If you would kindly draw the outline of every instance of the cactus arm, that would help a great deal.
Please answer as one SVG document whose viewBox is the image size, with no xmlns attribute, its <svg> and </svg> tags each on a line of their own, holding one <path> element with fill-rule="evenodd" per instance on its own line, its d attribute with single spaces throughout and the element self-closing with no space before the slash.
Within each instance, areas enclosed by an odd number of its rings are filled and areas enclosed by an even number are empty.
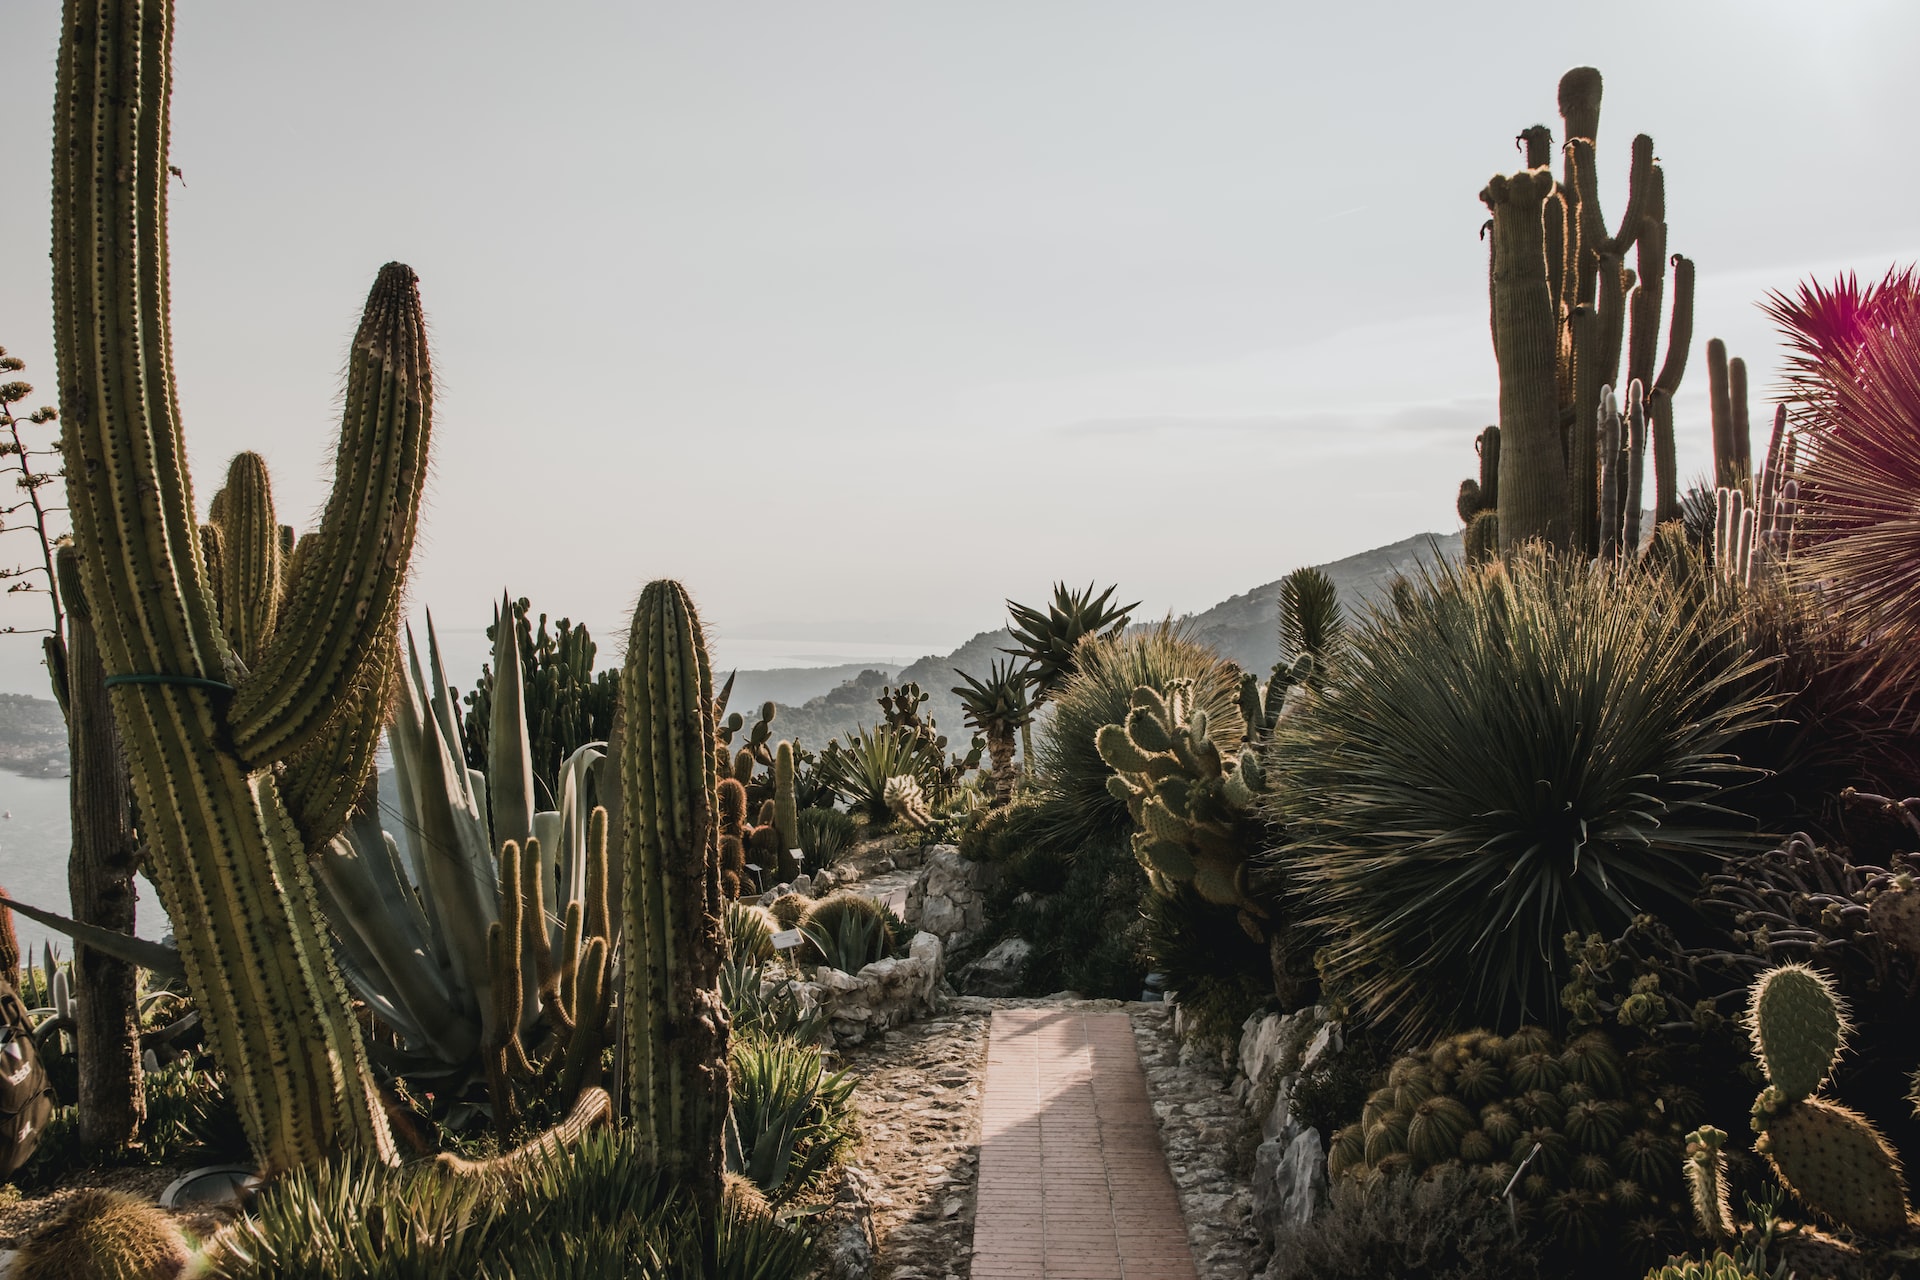
<svg viewBox="0 0 1920 1280">
<path fill-rule="evenodd" d="M 321 735 L 339 712 L 338 690 L 362 680 L 398 617 L 400 597 L 417 524 L 431 420 L 431 373 L 422 314 L 411 270 L 391 267 L 384 269 L 368 301 L 368 316 L 350 351 L 344 416 L 336 454 L 335 482 L 319 526 L 309 533 L 274 636 L 235 698 L 230 717 L 235 749 L 256 766 L 286 758 Z"/>
<path fill-rule="evenodd" d="M 377 661 L 369 664 L 360 686 L 348 694 L 348 706 L 326 731 L 289 762 L 281 773 L 281 785 L 287 804 L 306 847 L 313 852 L 323 848 L 343 828 L 356 804 L 374 799 L 366 790 L 374 778 L 381 726 L 390 718 L 398 656 L 396 643 L 391 637 Z"/>
<path fill-rule="evenodd" d="M 1656 472 L 1656 525 L 1680 517 L 1673 412 L 1673 399 L 1685 371 L 1692 334 L 1694 295 L 1694 266 L 1690 259 L 1674 254 L 1674 296 L 1666 356 L 1654 381 L 1650 404 Z"/>
<path fill-rule="evenodd" d="M 495 628 L 494 669 L 496 674 L 490 713 L 487 772 L 493 844 L 496 849 L 507 841 L 524 842 L 531 833 L 534 808 L 532 755 L 526 712 L 523 658 L 518 621 L 510 600 L 503 596 Z"/>
<path fill-rule="evenodd" d="M 625 921 L 625 1066 L 629 1113 L 643 1153 L 655 1167 L 688 1184 L 698 1204 L 718 1205 L 722 1170 L 721 1135 L 728 1110 L 727 1017 L 719 993 L 721 899 L 716 845 L 714 727 L 711 675 L 700 623 L 691 601 L 679 584 L 660 580 L 646 587 L 635 611 L 622 683 L 625 729 L 621 760 L 624 801 Z"/>
<path fill-rule="evenodd" d="M 279 562 L 281 540 L 265 461 L 255 452 L 241 452 L 230 461 L 226 484 L 216 497 L 209 523 L 219 530 L 222 555 L 217 570 L 210 564 L 210 580 L 215 586 L 225 632 L 237 659 L 249 666 L 258 659 L 276 628 L 282 591 L 282 569 Z"/>
</svg>

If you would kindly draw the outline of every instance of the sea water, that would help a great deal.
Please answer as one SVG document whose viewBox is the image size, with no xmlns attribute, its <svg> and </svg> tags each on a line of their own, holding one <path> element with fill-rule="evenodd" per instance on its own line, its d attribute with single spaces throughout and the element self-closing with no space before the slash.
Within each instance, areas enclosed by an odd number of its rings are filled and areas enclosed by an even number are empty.
<svg viewBox="0 0 1920 1280">
<path fill-rule="evenodd" d="M 67 778 L 27 777 L 0 770 L 0 881 L 11 898 L 66 915 L 72 915 L 67 873 L 71 842 L 71 825 Z M 136 932 L 150 940 L 164 937 L 168 927 L 150 882 L 136 876 L 138 899 Z M 16 913 L 14 924 L 23 951 L 31 947 L 36 954 L 48 939 L 64 957 L 72 954 L 72 941 Z"/>
</svg>

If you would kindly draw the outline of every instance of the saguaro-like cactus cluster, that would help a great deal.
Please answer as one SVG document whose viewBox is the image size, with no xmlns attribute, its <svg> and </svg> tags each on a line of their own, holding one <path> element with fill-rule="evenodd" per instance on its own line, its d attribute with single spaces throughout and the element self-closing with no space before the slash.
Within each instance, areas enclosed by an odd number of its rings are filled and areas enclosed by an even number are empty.
<svg viewBox="0 0 1920 1280">
<path fill-rule="evenodd" d="M 1683 377 L 1692 328 L 1693 268 L 1689 259 L 1673 256 L 1673 296 L 1666 354 L 1656 366 L 1668 263 L 1663 175 L 1648 135 L 1633 139 L 1628 205 L 1617 230 L 1609 232 L 1600 207 L 1594 155 L 1603 82 L 1594 68 L 1574 68 L 1560 80 L 1559 101 L 1564 126 L 1563 173 L 1553 177 L 1550 132 L 1538 124 L 1520 135 L 1527 149 L 1527 169 L 1493 178 L 1481 194 L 1491 213 L 1490 320 L 1500 371 L 1498 538 L 1502 552 L 1531 539 L 1599 555 L 1608 503 L 1622 504 L 1639 491 L 1647 437 L 1622 440 L 1630 481 L 1604 496 L 1600 480 L 1606 458 L 1598 437 L 1603 387 L 1638 383 L 1646 398 L 1656 473 L 1655 520 L 1675 519 L 1680 512 L 1674 459 L 1672 399 Z M 1624 263 L 1628 250 L 1637 250 L 1637 271 Z M 1474 516 L 1488 508 L 1476 500 Z"/>
<path fill-rule="evenodd" d="M 179 934 L 186 971 L 260 1164 L 280 1170 L 344 1148 L 389 1161 L 394 1150 L 363 1046 L 313 902 L 306 855 L 318 832 L 298 828 L 298 817 L 331 811 L 306 792 L 370 750 L 376 720 L 354 712 L 383 689 L 392 660 L 395 621 L 418 513 L 431 419 L 431 373 L 414 273 L 398 263 L 381 269 L 351 348 L 334 490 L 286 593 L 272 638 L 250 663 L 239 663 L 217 612 L 194 510 L 171 366 L 166 239 L 172 5 L 161 0 L 69 0 L 64 9 L 55 118 L 53 197 L 54 299 L 69 495 L 84 587 L 146 828 L 150 867 L 171 919 L 189 923 Z"/>
<path fill-rule="evenodd" d="M 722 1135 L 729 1104 L 727 1065 L 728 1022 L 718 983 L 725 949 L 720 923 L 722 902 L 717 843 L 714 703 L 710 666 L 699 616 L 683 588 L 672 581 L 655 581 L 646 587 L 635 611 L 622 680 L 622 737 L 619 754 L 623 800 L 625 883 L 623 958 L 628 1116 L 649 1159 L 710 1209 L 721 1202 Z"/>
</svg>

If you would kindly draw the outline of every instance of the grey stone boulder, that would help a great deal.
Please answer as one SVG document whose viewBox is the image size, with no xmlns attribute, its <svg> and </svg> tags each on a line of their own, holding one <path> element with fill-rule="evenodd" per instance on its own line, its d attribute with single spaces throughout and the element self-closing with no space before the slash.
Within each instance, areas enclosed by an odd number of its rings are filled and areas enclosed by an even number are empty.
<svg viewBox="0 0 1920 1280">
<path fill-rule="evenodd" d="M 1307 1128 L 1296 1131 L 1290 1139 L 1275 1139 L 1261 1143 L 1256 1150 L 1250 1189 L 1252 1221 L 1260 1241 L 1270 1250 L 1281 1230 L 1306 1225 L 1326 1201 L 1328 1190 L 1325 1150 L 1317 1129 Z"/>
<path fill-rule="evenodd" d="M 984 955 L 961 968 L 955 975 L 956 986 L 963 994 L 982 996 L 1004 996 L 1012 994 L 1019 984 L 1034 947 L 1025 940 L 1015 936 L 1002 940 Z"/>
</svg>

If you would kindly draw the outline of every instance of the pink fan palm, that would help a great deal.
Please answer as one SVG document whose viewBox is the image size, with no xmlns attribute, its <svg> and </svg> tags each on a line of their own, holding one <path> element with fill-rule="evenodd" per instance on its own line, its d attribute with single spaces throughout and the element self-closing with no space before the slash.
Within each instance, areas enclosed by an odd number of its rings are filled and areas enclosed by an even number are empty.
<svg viewBox="0 0 1920 1280">
<path fill-rule="evenodd" d="M 1798 470 L 1800 514 L 1793 571 L 1816 587 L 1866 641 L 1855 654 L 1862 696 L 1904 717 L 1920 687 L 1920 276 L 1910 267 L 1864 288 L 1850 275 L 1829 288 L 1808 283 L 1792 298 L 1776 292 L 1767 304 L 1789 343 L 1788 392 L 1802 404 L 1795 420 L 1804 440 Z"/>
</svg>

